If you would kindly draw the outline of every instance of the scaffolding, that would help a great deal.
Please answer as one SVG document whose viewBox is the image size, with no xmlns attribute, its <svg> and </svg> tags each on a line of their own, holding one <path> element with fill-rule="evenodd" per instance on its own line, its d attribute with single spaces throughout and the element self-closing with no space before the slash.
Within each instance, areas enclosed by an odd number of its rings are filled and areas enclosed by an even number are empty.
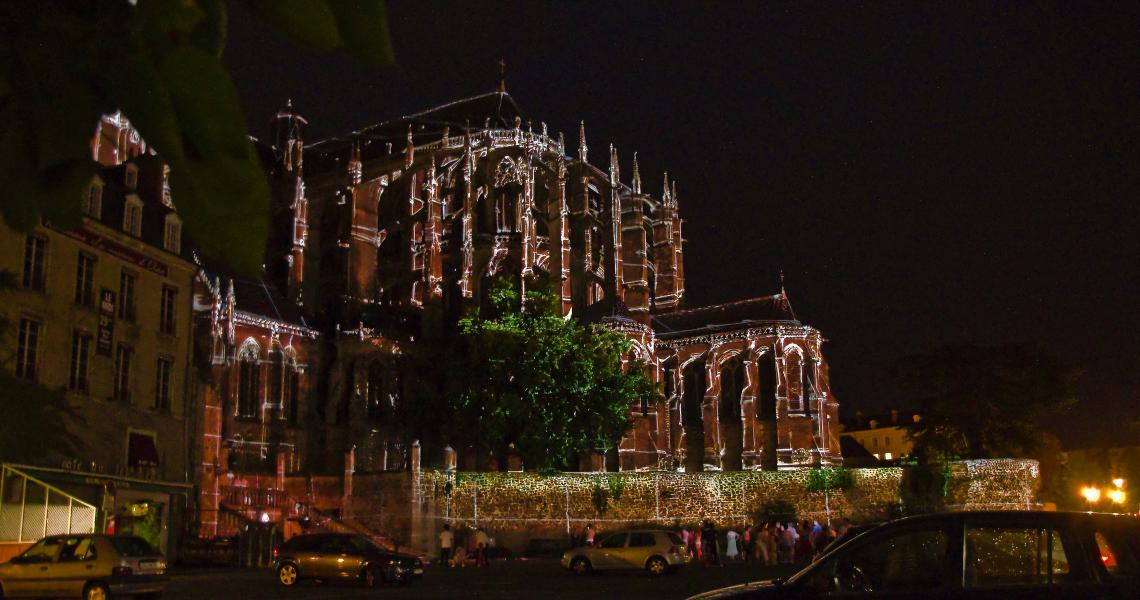
<svg viewBox="0 0 1140 600">
<path fill-rule="evenodd" d="M 50 535 L 86 533 L 94 533 L 97 511 L 95 506 L 8 465 L 1 465 L 0 470 L 0 543 L 22 543 L 33 542 Z"/>
</svg>

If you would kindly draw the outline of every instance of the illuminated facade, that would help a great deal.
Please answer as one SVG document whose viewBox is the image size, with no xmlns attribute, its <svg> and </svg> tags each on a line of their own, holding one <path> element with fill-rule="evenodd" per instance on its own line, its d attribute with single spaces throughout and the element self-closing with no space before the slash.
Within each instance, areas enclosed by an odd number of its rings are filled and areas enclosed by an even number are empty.
<svg viewBox="0 0 1140 600">
<path fill-rule="evenodd" d="M 20 378 L 64 391 L 72 412 L 57 425 L 78 443 L 69 451 L 57 446 L 34 461 L 32 475 L 68 489 L 99 509 L 99 525 L 127 531 L 140 506 L 150 506 L 163 526 L 160 544 L 169 551 L 168 539 L 181 531 L 179 523 L 190 489 L 189 445 L 195 416 L 190 412 L 195 386 L 192 367 L 191 295 L 197 269 L 183 243 L 180 219 L 166 192 L 166 169 L 140 145 L 120 156 L 92 149 L 102 166 L 81 197 L 81 223 L 69 229 L 44 221 L 27 234 L 15 232 L 0 220 L 0 269 L 13 275 L 15 288 L 2 292 L 4 366 Z M 107 131 L 126 124 L 114 115 L 103 119 Z"/>
<path fill-rule="evenodd" d="M 501 91 L 462 100 L 333 139 L 305 145 L 305 120 L 288 108 L 275 116 L 272 139 L 264 145 L 275 192 L 272 231 L 266 264 L 267 280 L 286 293 L 321 333 L 328 369 L 314 398 L 324 469 L 336 469 L 350 449 L 358 471 L 406 468 L 411 438 L 399 427 L 400 408 L 414 402 L 415 374 L 400 357 L 421 341 L 439 339 L 469 306 L 485 302 L 491 278 L 506 275 L 524 288 L 544 279 L 561 295 L 563 314 L 610 325 L 635 341 L 629 358 L 645 361 L 666 392 L 659 402 L 633 407 L 634 429 L 606 458 L 609 467 L 628 470 L 683 463 L 688 470 L 757 468 L 837 462 L 837 405 L 829 390 L 820 332 L 796 320 L 786 293 L 709 307 L 685 309 L 684 244 L 676 185 L 666 175 L 659 196 L 644 189 L 635 154 L 627 181 L 622 178 L 617 151 L 610 145 L 605 169 L 590 163 L 585 125 L 580 126 L 575 156 L 569 156 L 563 137 L 525 119 L 509 95 Z M 483 462 L 459 449 L 459 468 L 478 468 Z"/>
</svg>

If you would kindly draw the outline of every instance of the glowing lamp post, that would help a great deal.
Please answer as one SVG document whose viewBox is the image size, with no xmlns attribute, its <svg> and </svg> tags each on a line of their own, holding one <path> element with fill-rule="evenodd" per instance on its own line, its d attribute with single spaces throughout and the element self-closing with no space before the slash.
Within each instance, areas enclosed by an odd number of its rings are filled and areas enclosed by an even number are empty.
<svg viewBox="0 0 1140 600">
<path fill-rule="evenodd" d="M 1101 494 L 1101 489 L 1091 486 L 1087 486 L 1081 489 L 1081 494 L 1085 499 L 1088 504 L 1088 507 L 1091 512 L 1092 506 L 1100 500 Z"/>
<path fill-rule="evenodd" d="M 1120 489 L 1115 489 L 1108 491 L 1107 496 L 1112 502 L 1116 504 L 1123 505 L 1126 500 L 1126 495 L 1124 491 Z"/>
</svg>

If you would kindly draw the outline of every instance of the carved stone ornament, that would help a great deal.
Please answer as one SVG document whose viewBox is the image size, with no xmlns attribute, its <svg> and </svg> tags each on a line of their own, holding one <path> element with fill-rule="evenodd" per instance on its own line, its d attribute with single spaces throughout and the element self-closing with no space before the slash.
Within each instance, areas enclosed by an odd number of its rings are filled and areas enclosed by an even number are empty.
<svg viewBox="0 0 1140 600">
<path fill-rule="evenodd" d="M 504 157 L 497 165 L 494 176 L 493 186 L 497 188 L 502 187 L 510 183 L 521 182 L 518 166 L 512 158 L 508 157 Z"/>
</svg>

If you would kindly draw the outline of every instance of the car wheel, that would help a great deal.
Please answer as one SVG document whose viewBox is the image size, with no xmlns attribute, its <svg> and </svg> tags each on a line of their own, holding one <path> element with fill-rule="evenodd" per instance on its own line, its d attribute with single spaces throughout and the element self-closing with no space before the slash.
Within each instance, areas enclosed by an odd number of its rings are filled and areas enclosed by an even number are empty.
<svg viewBox="0 0 1140 600">
<path fill-rule="evenodd" d="M 384 583 L 385 579 L 382 570 L 375 566 L 370 566 L 365 569 L 364 576 L 364 580 L 367 587 L 372 588 L 378 587 Z"/>
<path fill-rule="evenodd" d="M 646 569 L 652 576 L 660 576 L 666 574 L 669 569 L 669 565 L 663 558 L 656 556 L 649 558 L 646 564 Z"/>
<path fill-rule="evenodd" d="M 582 575 L 590 573 L 592 569 L 592 565 L 588 559 L 584 557 L 577 557 L 571 562 L 570 567 L 572 572 L 578 575 Z"/>
<path fill-rule="evenodd" d="M 84 600 L 110 600 L 111 596 L 107 587 L 101 583 L 91 583 L 85 588 L 83 596 Z"/>
<path fill-rule="evenodd" d="M 281 584 L 285 586 L 292 586 L 296 584 L 299 578 L 298 572 L 296 566 L 289 563 L 281 565 L 278 569 L 278 577 Z"/>
</svg>

